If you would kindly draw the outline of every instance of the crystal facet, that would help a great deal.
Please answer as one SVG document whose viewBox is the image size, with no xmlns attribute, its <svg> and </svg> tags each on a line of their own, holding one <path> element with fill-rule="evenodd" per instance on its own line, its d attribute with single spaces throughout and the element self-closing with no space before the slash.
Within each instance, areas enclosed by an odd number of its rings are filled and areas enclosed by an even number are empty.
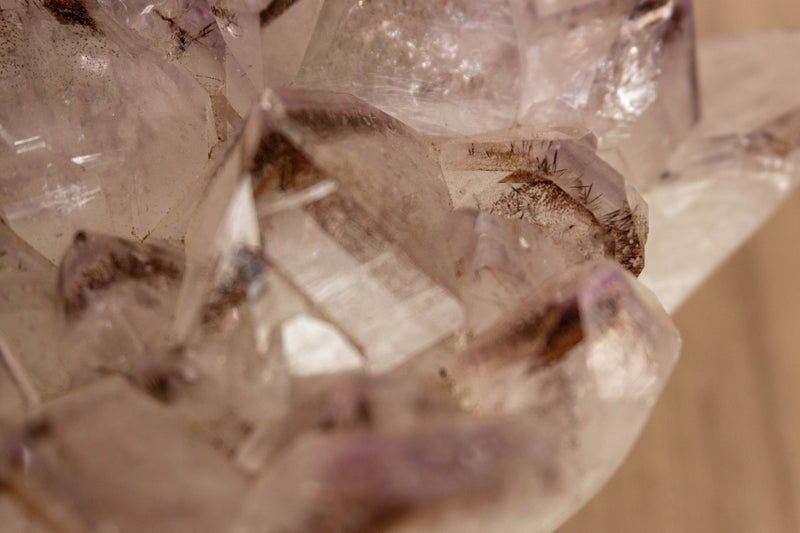
<svg viewBox="0 0 800 533">
<path fill-rule="evenodd" d="M 800 37 L 795 33 L 778 32 L 738 38 L 719 38 L 709 41 L 700 49 L 699 60 L 704 103 L 704 118 L 693 133 L 675 153 L 659 185 L 645 196 L 650 207 L 651 238 L 648 250 L 650 265 L 641 278 L 659 297 L 668 310 L 674 310 L 743 240 L 749 236 L 800 182 L 798 134 L 800 130 L 800 97 L 795 89 L 800 80 L 795 64 L 800 48 Z"/>
<path fill-rule="evenodd" d="M 0 92 L 0 129 L 4 143 L 0 144 L 0 200 L 5 221 L 19 234 L 50 260 L 57 260 L 77 229 L 106 230 L 119 235 L 145 237 L 193 179 L 202 173 L 209 150 L 215 142 L 209 97 L 186 71 L 167 64 L 126 29 L 113 22 L 97 5 L 68 0 L 47 0 L 43 4 L 13 0 L 3 0 L 0 22 L 5 37 L 0 55 L 3 65 Z"/>
<path fill-rule="evenodd" d="M 646 207 L 636 191 L 628 186 L 621 175 L 595 155 L 591 138 L 574 140 L 558 133 L 511 131 L 501 135 L 479 136 L 445 142 L 440 145 L 440 160 L 455 207 L 474 207 L 509 218 L 519 218 L 543 229 L 566 247 L 578 250 L 586 256 L 596 255 L 600 249 L 638 275 L 644 266 L 644 245 L 647 234 Z"/>
<path fill-rule="evenodd" d="M 296 82 L 298 86 L 349 92 L 362 98 L 424 132 L 443 135 L 466 135 L 509 128 L 515 125 L 551 124 L 587 127 L 598 135 L 602 152 L 613 164 L 621 166 L 636 186 L 648 189 L 664 166 L 667 156 L 699 117 L 694 62 L 694 36 L 692 6 L 688 0 L 645 2 L 633 0 L 557 2 L 557 6 L 545 8 L 533 0 L 364 2 L 357 0 L 326 1 Z"/>
<path fill-rule="evenodd" d="M 183 422 L 160 406 L 141 396 L 127 384 L 116 379 L 111 379 L 60 399 L 26 421 L 0 432 L 0 481 L 22 497 L 32 508 L 66 531 L 88 531 L 111 527 L 118 531 L 223 531 L 244 494 L 245 480 L 223 457 L 199 440 Z"/>
<path fill-rule="evenodd" d="M 553 531 L 612 474 L 632 445 L 679 355 L 680 336 L 656 298 L 633 275 L 640 275 L 671 307 L 796 184 L 800 135 L 795 58 L 800 50 L 797 35 L 780 34 L 701 47 L 707 116 L 667 163 L 668 156 L 698 118 L 692 6 L 688 0 L 180 0 L 0 0 L 0 195 L 0 522 L 4 531 L 395 532 Z M 654 233 L 648 244 L 648 208 L 639 192 L 650 202 Z M 736 222 L 726 213 L 734 208 L 747 216 Z"/>
</svg>

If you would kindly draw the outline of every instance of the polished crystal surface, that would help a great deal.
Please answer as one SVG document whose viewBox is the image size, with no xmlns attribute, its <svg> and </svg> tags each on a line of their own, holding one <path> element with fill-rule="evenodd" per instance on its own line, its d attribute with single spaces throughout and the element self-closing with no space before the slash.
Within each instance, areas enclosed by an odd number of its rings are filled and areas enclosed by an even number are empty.
<svg viewBox="0 0 800 533">
<path fill-rule="evenodd" d="M 666 162 L 698 117 L 692 8 L 689 0 L 387 0 L 130 0 L 0 0 L 0 252 L 0 530 L 38 532 L 131 531 L 304 533 L 553 531 L 609 478 L 631 447 L 679 356 L 680 337 L 658 299 L 671 308 L 783 198 L 798 180 L 797 35 L 777 34 L 700 46 L 706 118 Z"/>
</svg>

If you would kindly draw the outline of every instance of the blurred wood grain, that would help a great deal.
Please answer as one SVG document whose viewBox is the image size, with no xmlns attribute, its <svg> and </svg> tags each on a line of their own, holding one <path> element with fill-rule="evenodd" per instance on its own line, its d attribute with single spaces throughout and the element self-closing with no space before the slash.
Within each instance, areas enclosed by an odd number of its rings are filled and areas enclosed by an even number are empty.
<svg viewBox="0 0 800 533">
<path fill-rule="evenodd" d="M 795 193 L 746 246 L 739 250 L 675 315 L 685 340 L 681 361 L 629 459 L 598 496 L 561 529 L 558 533 L 739 533 L 800 533 L 800 190 Z M 699 35 L 709 35 L 783 28 L 800 29 L 800 0 L 695 0 Z"/>
</svg>

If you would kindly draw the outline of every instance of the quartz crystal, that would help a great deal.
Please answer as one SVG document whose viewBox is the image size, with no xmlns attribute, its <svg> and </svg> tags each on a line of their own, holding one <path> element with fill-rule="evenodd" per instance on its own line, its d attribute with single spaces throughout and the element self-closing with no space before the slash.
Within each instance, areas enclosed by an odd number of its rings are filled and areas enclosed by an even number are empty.
<svg viewBox="0 0 800 533">
<path fill-rule="evenodd" d="M 179 64 L 191 73 L 197 82 L 209 95 L 214 114 L 218 138 L 225 139 L 229 131 L 237 126 L 238 119 L 245 115 L 251 102 L 257 95 L 256 86 L 234 55 L 229 54 L 225 39 L 224 27 L 218 26 L 215 13 L 219 12 L 205 1 L 183 2 L 164 1 L 160 2 L 111 0 L 100 4 L 113 18 L 137 32 L 168 61 Z"/>
<path fill-rule="evenodd" d="M 0 479 L 33 509 L 63 531 L 78 532 L 110 528 L 119 531 L 223 531 L 244 493 L 245 481 L 242 475 L 221 455 L 198 439 L 186 424 L 164 408 L 139 394 L 123 381 L 112 378 L 55 401 L 24 423 L 4 427 L 0 443 Z"/>
<path fill-rule="evenodd" d="M 466 135 L 509 128 L 514 125 L 547 124 L 583 126 L 598 134 L 601 148 L 612 163 L 623 166 L 631 182 L 647 189 L 662 170 L 669 153 L 698 118 L 697 90 L 694 66 L 694 40 L 691 2 L 683 0 L 647 2 L 635 0 L 568 2 L 537 2 L 533 0 L 401 0 L 382 2 L 351 0 L 326 1 L 295 84 L 301 86 L 354 93 L 423 132 L 447 135 Z"/>
<path fill-rule="evenodd" d="M 658 299 L 633 276 L 640 275 L 672 307 L 793 187 L 800 141 L 794 60 L 800 49 L 797 35 L 779 34 L 700 47 L 707 115 L 683 145 L 667 158 L 698 118 L 692 10 L 689 0 L 389 0 L 0 0 L 0 374 L 0 522 L 3 530 L 33 532 L 129 531 L 295 533 L 553 531 L 596 491 L 621 463 L 649 414 L 680 352 L 680 337 Z"/>
<path fill-rule="evenodd" d="M 644 266 L 644 245 L 647 234 L 646 207 L 636 191 L 628 186 L 621 175 L 594 154 L 593 138 L 574 139 L 556 132 L 550 133 L 512 130 L 501 135 L 477 136 L 445 142 L 440 145 L 440 161 L 455 207 L 474 207 L 509 218 L 519 218 L 544 229 L 556 240 L 588 256 L 594 255 L 601 249 L 634 273 L 640 274 Z"/>
<path fill-rule="evenodd" d="M 796 91 L 800 74 L 794 66 L 800 50 L 800 37 L 795 33 L 778 32 L 737 38 L 717 38 L 706 42 L 698 54 L 705 107 L 703 121 L 672 157 L 668 168 L 658 186 L 645 195 L 650 208 L 651 236 L 648 249 L 648 267 L 643 275 L 642 281 L 656 292 L 667 309 L 673 310 L 731 253 L 766 219 L 800 182 L 800 96 Z"/>
<path fill-rule="evenodd" d="M 127 30 L 112 21 L 96 4 L 57 0 L 40 3 L 21 0 L 4 0 L 0 7 L 0 21 L 4 38 L 0 55 L 3 66 L 0 87 L 0 135 L 4 141 L 0 147 L 0 199 L 4 220 L 22 237 L 53 262 L 59 259 L 75 231 L 85 228 L 102 229 L 121 235 L 144 238 L 188 186 L 203 170 L 209 150 L 216 142 L 209 97 L 188 73 L 169 64 Z"/>
<path fill-rule="evenodd" d="M 671 370 L 679 344 L 677 332 L 655 299 L 612 263 L 600 263 L 574 270 L 554 280 L 549 290 L 534 295 L 462 351 L 440 361 L 440 391 L 414 386 L 401 374 L 372 378 L 354 377 L 303 385 L 282 427 L 284 434 L 300 433 L 282 452 L 274 437 L 262 436 L 259 453 L 266 454 L 265 446 L 278 456 L 273 464 L 256 483 L 246 505 L 244 531 L 364 531 L 371 524 L 410 506 L 424 503 L 441 508 L 442 514 L 428 510 L 403 514 L 390 524 L 390 531 L 481 531 L 489 524 L 501 531 L 546 530 L 558 524 L 598 486 L 621 460 L 645 418 L 647 409 Z M 448 508 L 475 497 L 488 498 L 494 505 L 459 509 L 457 516 L 448 516 Z M 572 498 L 562 498 L 563 486 L 572 486 Z M 442 402 L 449 388 L 457 402 Z M 494 500 L 499 492 L 507 501 L 499 505 Z M 304 418 L 307 430 L 297 430 Z"/>
<path fill-rule="evenodd" d="M 458 330 L 464 311 L 445 286 L 450 273 L 444 255 L 430 252 L 443 247 L 443 240 L 434 232 L 450 205 L 439 167 L 429 154 L 430 146 L 400 122 L 350 97 L 291 91 L 267 94 L 248 120 L 242 137 L 229 156 L 234 162 L 224 164 L 216 185 L 237 189 L 230 210 L 222 219 L 225 223 L 212 231 L 205 229 L 221 196 L 211 191 L 195 231 L 199 239 L 216 231 L 220 244 L 209 247 L 220 250 L 209 258 L 219 266 L 209 272 L 219 271 L 235 249 L 230 248 L 238 239 L 233 232 L 240 232 L 249 245 L 258 246 L 263 235 L 263 250 L 270 266 L 324 317 L 337 323 L 352 345 L 362 351 L 367 366 L 379 369 L 391 367 Z M 189 241 L 190 255 L 196 243 Z M 201 256 L 209 248 L 202 244 Z"/>
</svg>

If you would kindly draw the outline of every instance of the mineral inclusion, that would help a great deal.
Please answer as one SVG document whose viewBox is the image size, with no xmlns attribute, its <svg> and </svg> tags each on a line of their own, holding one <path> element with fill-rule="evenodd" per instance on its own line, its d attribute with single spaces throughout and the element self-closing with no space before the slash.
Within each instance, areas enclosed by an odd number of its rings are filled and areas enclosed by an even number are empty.
<svg viewBox="0 0 800 533">
<path fill-rule="evenodd" d="M 658 299 L 634 277 L 641 274 L 671 308 L 796 184 L 800 121 L 796 69 L 787 68 L 800 52 L 800 38 L 789 33 L 710 43 L 700 48 L 700 74 L 709 109 L 699 127 L 699 98 L 691 2 L 687 0 L 163 0 L 0 0 L 0 523 L 4 531 L 59 532 L 551 532 L 599 489 L 631 447 L 679 355 L 681 338 Z M 749 216 L 731 223 L 720 211 L 727 201 Z M 743 77 L 769 80 L 725 93 Z"/>
</svg>

